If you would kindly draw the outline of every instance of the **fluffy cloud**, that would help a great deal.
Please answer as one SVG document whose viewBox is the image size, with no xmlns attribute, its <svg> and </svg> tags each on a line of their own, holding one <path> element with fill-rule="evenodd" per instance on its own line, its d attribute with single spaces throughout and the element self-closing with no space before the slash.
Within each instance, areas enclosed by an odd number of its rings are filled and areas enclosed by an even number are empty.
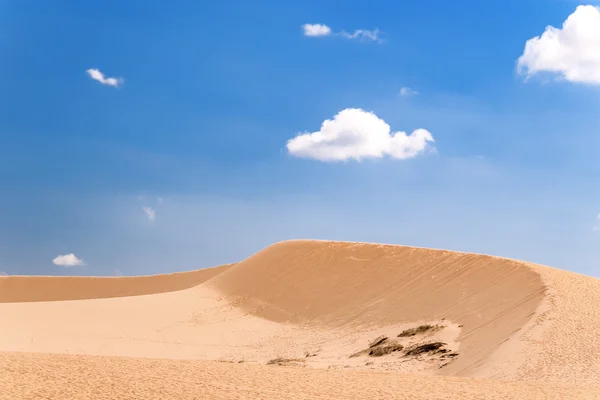
<svg viewBox="0 0 600 400">
<path fill-rule="evenodd" d="M 124 82 L 123 78 L 106 77 L 102 72 L 97 69 L 92 68 L 86 71 L 89 76 L 93 79 L 99 82 L 104 85 L 115 87 L 121 86 Z"/>
<path fill-rule="evenodd" d="M 156 216 L 156 212 L 153 208 L 149 207 L 143 207 L 142 209 L 146 215 L 149 221 L 154 221 Z"/>
<path fill-rule="evenodd" d="M 578 6 L 562 25 L 562 29 L 548 26 L 541 36 L 537 36 L 527 41 L 524 52 L 518 60 L 518 69 L 520 73 L 530 76 L 542 72 L 547 72 L 558 74 L 568 81 L 573 82 L 591 84 L 600 84 L 600 7 L 588 5 L 586 6 Z"/>
<path fill-rule="evenodd" d="M 363 39 L 375 41 L 379 41 L 379 30 L 366 30 L 362 29 L 356 30 L 352 33 L 349 33 L 344 31 L 333 33 L 330 27 L 326 25 L 322 24 L 303 24 L 302 27 L 305 36 L 314 37 L 320 37 L 333 35 L 340 36 L 350 39 Z"/>
<path fill-rule="evenodd" d="M 58 265 L 56 266 L 68 267 L 81 266 L 85 264 L 83 260 L 80 259 L 72 253 L 64 255 L 60 255 L 56 257 L 52 260 L 53 264 Z"/>
<path fill-rule="evenodd" d="M 430 132 L 424 129 L 418 129 L 408 135 L 404 132 L 391 132 L 389 125 L 373 113 L 354 108 L 349 108 L 339 112 L 332 120 L 325 120 L 322 124 L 321 128 L 318 132 L 300 134 L 287 142 L 287 148 L 290 154 L 302 158 L 309 158 L 324 161 L 339 161 L 354 160 L 359 161 L 365 158 L 380 158 L 387 155 L 397 159 L 407 159 L 412 158 L 426 151 L 434 140 Z"/>
<path fill-rule="evenodd" d="M 400 90 L 400 95 L 404 97 L 408 97 L 410 96 L 417 95 L 418 93 L 418 92 L 408 87 L 402 87 Z"/>
<path fill-rule="evenodd" d="M 322 36 L 327 36 L 331 34 L 332 33 L 331 29 L 327 25 L 319 24 L 303 24 L 302 27 L 305 36 L 315 37 Z"/>
</svg>

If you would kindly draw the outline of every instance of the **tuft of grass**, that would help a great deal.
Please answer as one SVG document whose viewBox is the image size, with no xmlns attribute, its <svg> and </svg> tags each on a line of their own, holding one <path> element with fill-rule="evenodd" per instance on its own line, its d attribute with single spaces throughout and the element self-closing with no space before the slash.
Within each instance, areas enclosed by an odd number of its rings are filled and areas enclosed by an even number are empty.
<svg viewBox="0 0 600 400">
<path fill-rule="evenodd" d="M 369 347 L 354 354 L 350 355 L 350 358 L 366 355 L 373 357 L 378 357 L 402 350 L 404 346 L 394 340 L 389 340 L 387 336 L 382 335 L 370 342 Z"/>
<path fill-rule="evenodd" d="M 424 324 L 417 327 L 407 329 L 398 334 L 398 337 L 412 337 L 426 332 L 439 330 L 445 327 L 438 325 L 436 325 Z"/>
<path fill-rule="evenodd" d="M 303 359 L 293 359 L 278 357 L 279 358 L 272 359 L 267 362 L 267 365 L 276 365 L 285 366 L 300 365 L 304 365 L 305 360 Z"/>
<path fill-rule="evenodd" d="M 305 355 L 306 358 L 312 357 L 316 357 L 318 354 L 319 350 L 315 351 L 305 351 L 304 355 Z"/>
<path fill-rule="evenodd" d="M 382 345 L 376 346 L 371 349 L 368 354 L 373 357 L 378 357 L 402 350 L 404 346 L 398 343 L 394 342 L 390 342 Z"/>
<path fill-rule="evenodd" d="M 383 343 L 388 340 L 388 337 L 384 335 L 381 335 L 369 343 L 369 348 L 372 348 L 382 344 Z"/>
<path fill-rule="evenodd" d="M 405 352 L 405 356 L 417 355 L 425 353 L 434 352 L 438 352 L 440 348 L 446 345 L 446 343 L 440 342 L 430 342 L 432 343 L 427 343 L 419 345 L 413 346 Z"/>
</svg>

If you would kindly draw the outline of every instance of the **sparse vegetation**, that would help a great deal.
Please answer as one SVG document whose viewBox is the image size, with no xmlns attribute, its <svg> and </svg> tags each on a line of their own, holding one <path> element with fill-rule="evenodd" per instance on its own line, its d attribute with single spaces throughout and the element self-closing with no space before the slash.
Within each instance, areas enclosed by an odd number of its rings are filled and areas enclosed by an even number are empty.
<svg viewBox="0 0 600 400">
<path fill-rule="evenodd" d="M 388 338 L 387 336 L 383 335 L 381 335 L 369 343 L 369 348 L 372 348 L 381 344 L 387 340 Z"/>
<path fill-rule="evenodd" d="M 411 337 L 427 332 L 431 332 L 439 330 L 444 328 L 444 326 L 439 325 L 435 325 L 425 324 L 417 327 L 407 329 L 401 332 L 398 336 L 399 337 Z"/>
<path fill-rule="evenodd" d="M 406 356 L 417 355 L 425 353 L 435 352 L 439 352 L 439 349 L 446 345 L 446 343 L 440 342 L 430 342 L 432 343 L 427 343 L 414 346 L 408 349 L 405 353 Z"/>
<path fill-rule="evenodd" d="M 305 365 L 304 362 L 306 361 L 303 359 L 293 359 L 285 358 L 277 357 L 279 358 L 272 359 L 267 362 L 267 365 L 291 366 Z"/>
<path fill-rule="evenodd" d="M 401 351 L 404 347 L 403 345 L 394 341 L 386 342 L 370 349 L 369 356 L 378 357 L 385 355 L 390 354 L 397 351 Z"/>
<path fill-rule="evenodd" d="M 366 349 L 353 354 L 349 357 L 357 357 L 362 355 L 366 355 L 374 357 L 378 357 L 402 350 L 404 346 L 398 342 L 394 340 L 389 340 L 387 336 L 382 335 L 378 337 L 369 343 L 369 347 Z"/>
<path fill-rule="evenodd" d="M 305 355 L 306 358 L 313 357 L 317 356 L 318 350 L 316 351 L 305 351 L 304 355 Z"/>
</svg>

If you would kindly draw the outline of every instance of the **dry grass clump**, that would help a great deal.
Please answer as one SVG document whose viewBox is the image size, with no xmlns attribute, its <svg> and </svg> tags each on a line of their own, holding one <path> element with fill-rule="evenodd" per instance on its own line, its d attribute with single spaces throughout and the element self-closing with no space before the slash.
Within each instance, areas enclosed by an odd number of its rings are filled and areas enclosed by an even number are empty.
<svg viewBox="0 0 600 400">
<path fill-rule="evenodd" d="M 267 362 L 267 365 L 292 366 L 304 366 L 305 360 L 303 359 L 293 359 L 278 357 L 279 358 L 272 359 Z"/>
<path fill-rule="evenodd" d="M 404 346 L 394 341 L 389 341 L 391 342 L 381 344 L 370 349 L 368 355 L 374 357 L 379 357 L 385 355 L 390 354 L 397 351 L 401 351 L 404 347 Z"/>
<path fill-rule="evenodd" d="M 446 352 L 446 350 L 441 348 L 446 345 L 446 343 L 440 342 L 430 342 L 432 343 L 427 343 L 419 345 L 413 346 L 405 352 L 405 356 L 417 355 L 425 353 L 436 352 Z"/>
<path fill-rule="evenodd" d="M 366 349 L 353 354 L 349 357 L 357 357 L 362 355 L 366 355 L 374 357 L 378 357 L 402 350 L 404 347 L 403 345 L 394 340 L 389 340 L 387 336 L 383 335 L 378 337 L 369 343 L 369 347 Z"/>
<path fill-rule="evenodd" d="M 379 345 L 388 340 L 388 337 L 384 335 L 381 335 L 369 343 L 369 348 L 372 348 Z"/>
<path fill-rule="evenodd" d="M 444 328 L 444 326 L 439 325 L 435 325 L 426 324 L 416 327 L 407 329 L 398 334 L 398 337 L 410 337 L 427 332 L 431 332 L 439 330 Z"/>
</svg>

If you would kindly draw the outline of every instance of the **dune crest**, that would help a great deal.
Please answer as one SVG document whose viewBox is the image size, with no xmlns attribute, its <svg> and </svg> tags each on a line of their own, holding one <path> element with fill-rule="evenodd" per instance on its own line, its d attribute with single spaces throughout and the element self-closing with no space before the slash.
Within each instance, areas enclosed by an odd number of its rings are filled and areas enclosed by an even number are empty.
<svg viewBox="0 0 600 400">
<path fill-rule="evenodd" d="M 318 241 L 288 241 L 275 244 L 245 260 L 206 283 L 225 294 L 241 308 L 260 317 L 279 322 L 297 323 L 310 326 L 349 329 L 364 329 L 370 326 L 387 326 L 415 321 L 447 319 L 461 326 L 460 345 L 461 356 L 444 370 L 445 375 L 468 375 L 481 366 L 492 352 L 512 335 L 518 332 L 535 314 L 544 299 L 545 286 L 539 274 L 522 262 L 489 256 L 391 245 Z"/>
</svg>

